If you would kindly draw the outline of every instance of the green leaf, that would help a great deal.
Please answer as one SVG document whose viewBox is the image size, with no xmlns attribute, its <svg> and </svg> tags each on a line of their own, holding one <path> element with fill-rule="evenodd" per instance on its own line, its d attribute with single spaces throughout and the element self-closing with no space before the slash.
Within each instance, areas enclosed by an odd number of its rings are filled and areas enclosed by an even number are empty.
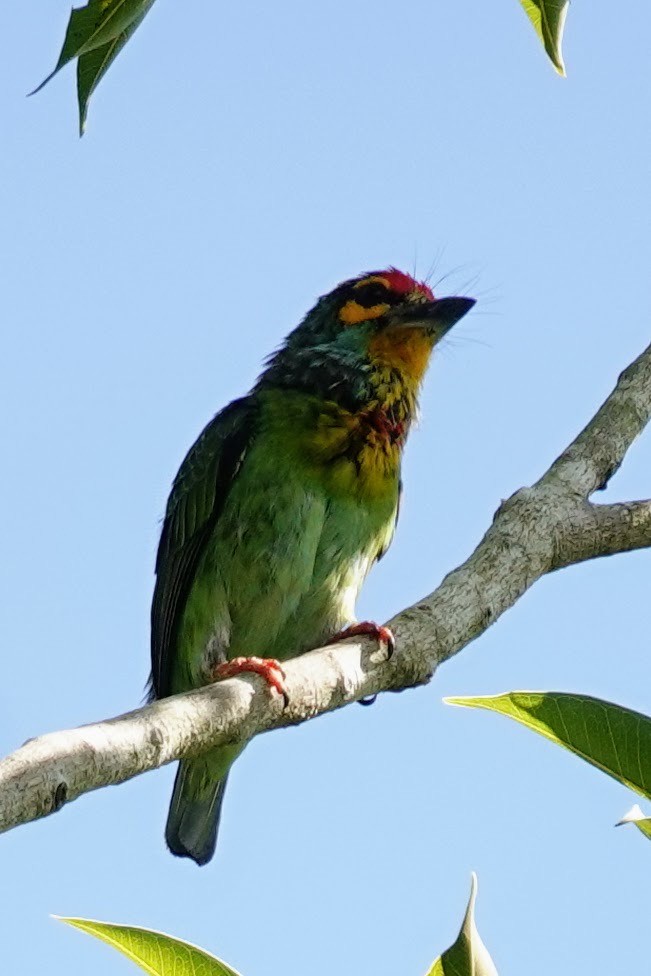
<svg viewBox="0 0 651 976">
<path fill-rule="evenodd" d="M 104 45 L 81 55 L 78 60 L 77 67 L 77 85 L 79 112 L 79 125 L 80 135 L 84 134 L 89 100 L 99 82 L 113 61 L 140 24 L 155 0 L 144 0 L 141 13 L 129 25 L 123 32 Z"/>
<path fill-rule="evenodd" d="M 78 918 L 59 918 L 64 922 L 94 936 L 112 946 L 132 960 L 151 976 L 240 976 L 237 972 L 215 957 L 197 947 L 159 932 L 132 926 L 124 926 Z"/>
<path fill-rule="evenodd" d="M 562 53 L 562 41 L 569 0 L 520 0 L 523 7 L 541 40 L 548 55 L 554 66 L 560 75 L 565 76 L 565 68 Z"/>
<path fill-rule="evenodd" d="M 498 976 L 497 971 L 491 958 L 478 933 L 474 919 L 474 910 L 477 891 L 477 878 L 473 871 L 470 897 L 462 927 L 455 943 L 435 961 L 426 976 Z"/>
<path fill-rule="evenodd" d="M 90 0 L 85 7 L 74 8 L 71 13 L 62 49 L 56 67 L 31 94 L 38 92 L 70 61 L 97 50 L 106 48 L 117 40 L 118 46 L 112 52 L 107 60 L 103 59 L 104 67 L 97 75 L 93 88 L 112 60 L 142 20 L 152 5 L 154 0 Z"/>
<path fill-rule="evenodd" d="M 517 721 L 552 741 L 565 747 L 627 786 L 651 799 L 651 718 L 618 705 L 592 697 L 552 692 L 511 692 L 500 696 L 447 698 L 448 703 L 498 712 Z"/>
<path fill-rule="evenodd" d="M 636 803 L 631 809 L 616 825 L 617 826 L 633 823 L 648 839 L 651 839 L 651 818 L 645 817 L 639 806 Z"/>
</svg>

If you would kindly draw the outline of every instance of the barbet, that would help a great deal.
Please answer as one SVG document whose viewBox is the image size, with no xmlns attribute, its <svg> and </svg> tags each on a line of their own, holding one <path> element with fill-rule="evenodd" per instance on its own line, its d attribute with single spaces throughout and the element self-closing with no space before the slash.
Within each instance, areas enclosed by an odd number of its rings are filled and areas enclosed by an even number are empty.
<svg viewBox="0 0 651 976">
<path fill-rule="evenodd" d="M 229 404 L 207 425 L 179 468 L 168 502 L 158 551 L 152 611 L 152 697 L 159 698 L 182 692 L 244 670 L 256 671 L 283 693 L 281 661 L 344 636 L 368 632 L 388 641 L 390 634 L 375 624 L 354 624 L 356 598 L 368 571 L 390 546 L 398 514 L 401 460 L 405 441 L 416 412 L 419 389 L 434 345 L 475 303 L 461 296 L 436 299 L 428 286 L 393 268 L 344 282 L 320 299 L 271 359 L 250 394 Z M 179 765 L 167 823 L 166 839 L 171 852 L 205 864 L 214 854 L 221 805 L 230 766 L 244 747 L 245 743 L 225 746 Z"/>
</svg>

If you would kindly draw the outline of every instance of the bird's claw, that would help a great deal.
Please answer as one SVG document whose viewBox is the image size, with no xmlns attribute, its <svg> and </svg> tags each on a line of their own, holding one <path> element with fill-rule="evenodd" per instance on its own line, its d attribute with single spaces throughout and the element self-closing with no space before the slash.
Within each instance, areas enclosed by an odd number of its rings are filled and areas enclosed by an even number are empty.
<svg viewBox="0 0 651 976">
<path fill-rule="evenodd" d="M 278 660 L 258 657 L 236 657 L 217 666 L 213 673 L 213 681 L 221 680 L 235 676 L 242 673 L 254 673 L 262 676 L 269 686 L 277 691 L 283 697 L 284 709 L 289 705 L 289 696 L 285 686 L 286 674 Z"/>
<path fill-rule="evenodd" d="M 369 706 L 374 704 L 377 698 L 377 693 L 372 695 L 366 696 L 358 699 L 358 704 L 365 706 Z"/>
<path fill-rule="evenodd" d="M 375 638 L 381 646 L 386 646 L 387 652 L 387 660 L 390 660 L 395 650 L 395 638 L 391 630 L 385 626 L 369 621 L 364 621 L 349 626 L 338 633 L 330 643 L 334 643 L 355 636 L 370 636 Z M 377 694 L 366 696 L 358 700 L 359 705 L 368 706 L 374 704 L 377 698 Z"/>
<path fill-rule="evenodd" d="M 390 660 L 395 650 L 396 645 L 395 638 L 391 630 L 387 627 L 371 621 L 362 621 L 345 628 L 334 637 L 331 644 L 355 636 L 370 636 L 375 638 L 381 646 L 386 646 L 387 660 Z"/>
</svg>

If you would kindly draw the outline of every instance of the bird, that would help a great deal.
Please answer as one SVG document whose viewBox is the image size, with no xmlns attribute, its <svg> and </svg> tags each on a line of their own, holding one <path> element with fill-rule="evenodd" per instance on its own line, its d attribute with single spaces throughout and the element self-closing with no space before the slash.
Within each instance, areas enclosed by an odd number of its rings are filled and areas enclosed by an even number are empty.
<svg viewBox="0 0 651 976">
<path fill-rule="evenodd" d="M 226 406 L 208 423 L 181 463 L 168 499 L 157 554 L 151 616 L 150 700 L 165 698 L 248 670 L 263 675 L 271 689 L 286 697 L 282 662 L 309 650 L 357 634 L 370 634 L 392 649 L 393 636 L 384 626 L 355 619 L 355 602 L 366 575 L 391 544 L 400 509 L 402 451 L 417 413 L 419 392 L 434 346 L 476 303 L 470 297 L 435 297 L 429 285 L 393 267 L 348 279 L 321 297 L 271 357 L 250 392 Z M 247 743 L 234 743 L 179 763 L 165 833 L 171 853 L 205 865 L 214 855 L 221 808 L 230 767 Z"/>
</svg>

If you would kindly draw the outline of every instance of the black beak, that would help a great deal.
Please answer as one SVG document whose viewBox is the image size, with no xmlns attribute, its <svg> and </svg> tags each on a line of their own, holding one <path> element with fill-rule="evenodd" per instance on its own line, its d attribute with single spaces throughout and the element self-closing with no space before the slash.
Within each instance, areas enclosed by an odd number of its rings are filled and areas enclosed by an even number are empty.
<svg viewBox="0 0 651 976">
<path fill-rule="evenodd" d="M 395 310 L 395 325 L 421 325 L 439 339 L 463 317 L 475 304 L 476 300 L 464 297 L 446 297 L 428 302 L 410 305 L 406 304 L 400 308 Z"/>
</svg>

